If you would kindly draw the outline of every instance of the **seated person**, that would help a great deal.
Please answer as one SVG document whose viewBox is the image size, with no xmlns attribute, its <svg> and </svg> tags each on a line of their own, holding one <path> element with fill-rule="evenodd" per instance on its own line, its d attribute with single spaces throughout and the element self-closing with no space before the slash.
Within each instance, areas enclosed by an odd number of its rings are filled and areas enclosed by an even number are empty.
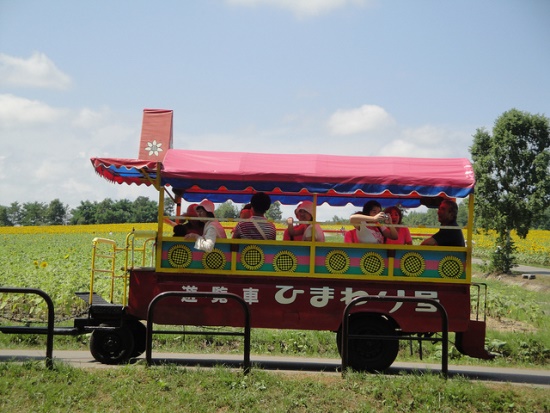
<svg viewBox="0 0 550 413">
<path fill-rule="evenodd" d="M 409 229 L 405 227 L 397 227 L 398 238 L 395 240 L 386 237 L 385 244 L 397 244 L 412 245 L 412 237 Z M 391 217 L 391 222 L 395 225 L 401 225 L 402 221 L 403 213 L 399 207 L 395 206 L 392 206 L 385 209 L 384 212 Z"/>
<path fill-rule="evenodd" d="M 357 243 L 361 242 L 358 239 L 357 232 L 359 228 L 359 226 L 355 226 L 352 230 L 345 231 L 344 236 L 344 243 Z M 362 211 L 358 211 L 354 213 L 357 214 L 362 214 Z"/>
<path fill-rule="evenodd" d="M 441 228 L 438 232 L 431 237 L 424 240 L 420 245 L 445 246 L 459 246 L 464 247 L 465 245 L 463 234 L 461 229 L 457 228 L 458 229 Z M 440 203 L 437 213 L 441 226 L 454 226 L 458 227 L 456 220 L 458 212 L 458 206 L 454 201 L 446 199 Z"/>
<path fill-rule="evenodd" d="M 265 192 L 258 192 L 252 196 L 251 201 L 250 200 L 252 215 L 250 221 L 242 221 L 238 222 L 233 231 L 233 238 L 253 239 L 262 240 L 276 240 L 276 229 L 274 224 L 268 221 L 264 214 L 271 207 L 271 198 Z"/>
<path fill-rule="evenodd" d="M 187 219 L 186 221 L 180 224 L 175 225 L 173 229 L 174 233 L 173 236 L 185 236 L 186 234 L 193 233 L 197 234 L 202 235 L 204 228 L 204 222 L 194 219 Z M 196 210 L 197 204 L 190 204 L 188 207 L 186 212 L 182 217 L 189 218 L 197 218 L 198 216 Z"/>
<path fill-rule="evenodd" d="M 185 235 L 185 239 L 195 239 L 195 248 L 207 252 L 211 252 L 215 245 L 217 238 L 227 238 L 225 231 L 221 224 L 217 220 L 207 219 L 206 219 L 200 221 L 204 222 L 204 227 L 203 236 L 195 233 L 189 233 Z M 215 218 L 214 212 L 215 208 L 214 204 L 208 200 L 203 200 L 200 204 L 195 207 L 198 218 Z"/>
<path fill-rule="evenodd" d="M 287 228 L 284 232 L 283 236 L 283 240 L 308 241 L 312 240 L 312 224 L 304 223 L 300 223 L 295 226 L 293 218 L 289 217 L 287 220 Z M 310 201 L 304 201 L 299 204 L 295 210 L 295 215 L 299 221 L 313 221 L 313 203 Z M 315 237 L 316 241 L 321 242 L 325 241 L 324 232 L 319 224 L 315 224 Z"/>
<path fill-rule="evenodd" d="M 358 242 L 365 243 L 384 243 L 385 238 L 396 239 L 398 238 L 397 229 L 393 226 L 388 227 L 379 225 L 379 223 L 391 224 L 391 218 L 382 212 L 380 203 L 376 201 L 372 200 L 366 203 L 363 208 L 362 213 L 354 214 L 350 217 L 350 223 L 356 227 L 357 238 Z"/>
<path fill-rule="evenodd" d="M 252 215 L 251 209 L 251 205 L 252 204 L 248 203 L 244 205 L 240 212 L 240 219 L 249 219 Z"/>
</svg>

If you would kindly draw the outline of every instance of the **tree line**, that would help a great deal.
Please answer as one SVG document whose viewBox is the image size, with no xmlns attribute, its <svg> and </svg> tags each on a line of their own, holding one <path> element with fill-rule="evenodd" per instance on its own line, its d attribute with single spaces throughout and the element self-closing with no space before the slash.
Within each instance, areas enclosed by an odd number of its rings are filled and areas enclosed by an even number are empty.
<svg viewBox="0 0 550 413">
<path fill-rule="evenodd" d="M 72 209 L 57 198 L 49 203 L 39 202 L 13 203 L 8 206 L 0 206 L 0 226 L 33 226 L 56 225 L 78 225 L 101 224 L 130 223 L 156 223 L 158 218 L 158 203 L 146 197 L 141 196 L 132 201 L 125 199 L 115 201 L 109 198 L 99 202 L 95 201 L 81 201 L 80 205 Z M 216 216 L 221 219 L 228 218 L 238 218 L 240 214 L 240 208 L 228 200 L 216 209 Z M 276 221 L 282 219 L 282 214 L 279 202 L 274 202 L 266 214 L 268 218 Z M 164 199 L 164 214 L 173 217 L 176 213 L 175 203 L 169 196 Z"/>
<path fill-rule="evenodd" d="M 158 203 L 150 200 L 146 197 L 141 196 L 132 201 L 126 199 L 114 201 L 108 197 L 101 202 L 81 201 L 79 206 L 73 209 L 56 198 L 49 203 L 39 202 L 29 202 L 21 204 L 15 201 L 8 206 L 0 206 L 0 226 L 32 226 L 55 225 L 73 225 L 104 224 L 142 222 L 157 222 L 158 210 Z"/>
<path fill-rule="evenodd" d="M 99 202 L 81 201 L 80 205 L 73 209 L 56 198 L 49 203 L 37 202 L 29 202 L 21 204 L 15 202 L 8 206 L 0 206 L 0 226 L 33 226 L 56 225 L 78 225 L 101 224 L 130 223 L 157 223 L 158 211 L 158 203 L 146 197 L 141 196 L 132 201 L 125 199 L 115 201 L 109 198 Z M 433 227 L 438 225 L 437 209 L 429 209 L 425 212 L 405 211 L 403 224 L 412 227 Z M 219 205 L 215 212 L 216 216 L 221 219 L 231 219 L 238 218 L 240 213 L 240 207 L 229 201 Z M 532 229 L 550 230 L 550 207 L 545 212 L 541 213 L 533 220 Z M 282 217 L 281 204 L 275 201 L 265 216 L 274 221 L 280 221 Z M 459 204 L 457 223 L 461 226 L 466 226 L 468 217 L 468 205 L 466 202 Z M 176 215 L 174 200 L 168 197 L 164 200 L 165 208 L 164 214 L 170 216 Z M 349 224 L 349 217 L 342 217 L 335 215 L 326 222 L 337 224 Z"/>
</svg>

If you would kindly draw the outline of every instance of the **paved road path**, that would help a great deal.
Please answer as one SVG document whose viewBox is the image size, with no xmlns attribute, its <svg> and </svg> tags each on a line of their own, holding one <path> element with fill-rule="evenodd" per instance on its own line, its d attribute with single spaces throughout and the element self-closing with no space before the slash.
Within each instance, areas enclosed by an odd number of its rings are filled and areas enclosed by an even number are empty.
<svg viewBox="0 0 550 413">
<path fill-rule="evenodd" d="M 449 377 L 462 376 L 475 380 L 499 382 L 507 382 L 515 384 L 526 384 L 546 387 L 550 388 L 550 370 L 505 368 L 478 366 L 463 366 L 449 365 Z M 251 355 L 252 369 L 258 368 L 289 373 L 328 374 L 340 375 L 341 359 L 263 356 Z M 168 362 L 189 367 L 199 366 L 204 367 L 211 367 L 222 364 L 231 367 L 240 368 L 243 356 L 231 355 L 194 354 L 174 353 L 152 353 L 153 364 L 163 364 Z M 88 351 L 54 351 L 54 362 L 61 361 L 77 367 L 88 368 L 116 368 L 117 366 L 104 365 L 94 360 Z M 387 375 L 394 375 L 399 373 L 430 372 L 438 373 L 441 369 L 441 364 L 395 362 L 388 371 Z M 46 351 L 34 350 L 0 350 L 0 362 L 39 360 L 44 360 Z M 132 361 L 136 367 L 147 364 L 143 355 L 142 356 Z"/>
<path fill-rule="evenodd" d="M 523 265 L 517 265 L 519 266 L 513 268 L 513 271 L 522 274 L 533 274 L 536 276 L 550 276 L 550 269 L 544 268 L 535 267 Z M 471 263 L 478 264 L 483 264 L 483 260 L 482 260 L 478 258 L 473 258 Z"/>
</svg>

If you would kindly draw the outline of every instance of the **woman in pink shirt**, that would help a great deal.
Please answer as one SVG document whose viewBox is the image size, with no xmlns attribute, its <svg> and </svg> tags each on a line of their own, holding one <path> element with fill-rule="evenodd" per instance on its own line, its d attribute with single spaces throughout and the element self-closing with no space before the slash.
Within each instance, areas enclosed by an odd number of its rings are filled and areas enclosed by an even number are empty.
<svg viewBox="0 0 550 413">
<path fill-rule="evenodd" d="M 401 244 L 412 245 L 412 238 L 409 229 L 405 227 L 397 227 L 398 238 L 396 239 L 386 238 L 385 243 L 388 244 Z M 396 206 L 392 206 L 385 209 L 384 212 L 390 216 L 392 224 L 397 225 L 401 225 L 403 215 L 401 209 Z"/>
</svg>

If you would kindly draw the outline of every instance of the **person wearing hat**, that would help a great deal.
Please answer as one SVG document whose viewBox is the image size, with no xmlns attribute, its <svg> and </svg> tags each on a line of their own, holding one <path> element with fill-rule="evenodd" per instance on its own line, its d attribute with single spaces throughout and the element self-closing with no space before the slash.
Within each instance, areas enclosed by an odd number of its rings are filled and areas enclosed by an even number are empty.
<svg viewBox="0 0 550 413">
<path fill-rule="evenodd" d="M 200 235 L 202 235 L 204 228 L 204 222 L 197 219 L 192 219 L 198 217 L 195 209 L 199 205 L 195 203 L 189 205 L 183 217 L 188 219 L 183 223 L 175 225 L 173 229 L 174 233 L 174 236 L 184 236 L 190 233 L 194 233 Z"/>
<path fill-rule="evenodd" d="M 214 214 L 215 208 L 214 203 L 208 200 L 204 200 L 194 208 L 196 213 L 201 222 L 204 222 L 204 229 L 202 235 L 195 233 L 188 233 L 185 237 L 185 239 L 195 239 L 195 248 L 207 252 L 211 252 L 215 245 L 217 238 L 227 238 L 225 231 L 221 224 L 216 220 Z"/>
<path fill-rule="evenodd" d="M 380 224 L 391 224 L 391 217 L 382 212 L 381 205 L 378 201 L 372 200 L 365 203 L 365 204 L 361 213 L 355 213 L 350 218 L 350 222 L 355 228 L 357 242 L 364 243 L 374 243 L 383 244 L 386 238 L 395 240 L 399 237 L 396 229 L 393 225 L 388 227 Z"/>
<path fill-rule="evenodd" d="M 312 224 L 301 222 L 304 221 L 313 221 L 313 203 L 310 201 L 302 201 L 295 210 L 295 216 L 301 223 L 294 225 L 294 220 L 291 216 L 287 220 L 287 228 L 283 234 L 283 240 L 308 241 L 312 240 Z M 319 242 L 324 242 L 325 240 L 324 232 L 319 224 L 315 224 L 315 239 Z"/>
</svg>

